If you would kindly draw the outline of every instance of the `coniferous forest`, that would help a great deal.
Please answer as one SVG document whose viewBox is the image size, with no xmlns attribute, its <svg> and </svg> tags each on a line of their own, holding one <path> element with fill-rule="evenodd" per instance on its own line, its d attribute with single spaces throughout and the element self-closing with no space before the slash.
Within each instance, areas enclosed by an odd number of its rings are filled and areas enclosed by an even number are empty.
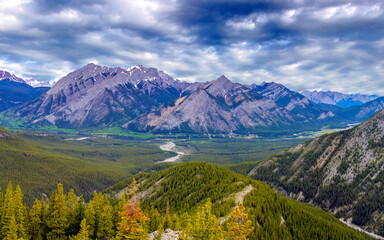
<svg viewBox="0 0 384 240">
<path fill-rule="evenodd" d="M 153 173 L 143 173 L 120 183 L 102 193 L 95 192 L 92 199 L 87 202 L 72 190 L 65 192 L 62 184 L 58 185 L 48 198 L 37 199 L 29 207 L 23 200 L 22 189 L 9 183 L 4 193 L 0 193 L 0 219 L 1 239 L 148 239 L 148 234 L 157 231 L 159 240 L 163 230 L 171 229 L 179 234 L 179 239 L 368 239 L 368 237 L 345 226 L 329 214 L 305 204 L 279 196 L 265 184 L 210 164 L 193 162 L 182 164 Z M 241 202 L 236 202 L 234 193 L 247 187 L 252 189 Z"/>
</svg>

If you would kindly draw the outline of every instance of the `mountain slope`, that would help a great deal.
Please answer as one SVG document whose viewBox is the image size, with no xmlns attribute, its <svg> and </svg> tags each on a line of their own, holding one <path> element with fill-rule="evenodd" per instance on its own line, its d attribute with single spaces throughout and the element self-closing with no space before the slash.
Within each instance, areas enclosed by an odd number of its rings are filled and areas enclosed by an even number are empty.
<svg viewBox="0 0 384 240">
<path fill-rule="evenodd" d="M 42 87 L 34 88 L 25 83 L 14 81 L 9 79 L 5 79 L 0 81 L 0 112 L 12 107 L 22 104 L 32 99 L 36 98 L 48 90 L 49 88 Z"/>
<path fill-rule="evenodd" d="M 384 235 L 384 197 L 382 193 L 384 189 L 384 110 L 381 111 L 360 125 L 352 129 L 322 136 L 312 141 L 306 142 L 295 147 L 273 156 L 259 164 L 248 174 L 258 180 L 266 181 L 282 194 L 316 205 L 340 217 L 359 225 L 370 231 Z"/>
<path fill-rule="evenodd" d="M 367 237 L 347 227 L 329 214 L 308 205 L 280 196 L 265 184 L 210 164 L 193 162 L 180 164 L 158 172 L 141 174 L 134 176 L 139 184 L 139 196 L 142 208 L 147 209 L 154 207 L 160 210 L 165 210 L 168 202 L 171 212 L 179 214 L 194 211 L 198 205 L 204 202 L 209 198 L 212 202 L 212 211 L 219 217 L 225 216 L 229 213 L 239 200 L 243 202 L 255 229 L 248 237 L 249 239 L 363 239 Z M 131 183 L 132 179 L 129 179 L 105 191 L 112 195 L 117 195 Z"/>
<path fill-rule="evenodd" d="M 315 103 L 319 103 L 333 105 L 340 107 L 350 107 L 356 105 L 361 105 L 370 101 L 374 100 L 380 96 L 375 95 L 355 94 L 345 94 L 337 92 L 329 91 L 310 91 L 306 90 L 301 92 L 302 96 L 303 95 Z"/>
<path fill-rule="evenodd" d="M 305 128 L 308 125 L 315 126 L 319 124 L 319 119 L 322 121 L 327 113 L 317 108 L 312 111 L 312 116 L 306 116 L 290 111 L 296 107 L 281 106 L 277 103 L 280 99 L 263 97 L 255 90 L 244 85 L 233 83 L 223 75 L 221 77 L 207 84 L 195 91 L 176 100 L 169 104 L 162 105 L 157 109 L 134 120 L 124 125 L 132 130 L 162 132 L 186 132 L 212 134 L 223 133 L 239 133 L 246 134 L 254 132 Z M 316 108 L 312 105 L 307 108 Z"/>
<path fill-rule="evenodd" d="M 280 106 L 284 108 L 294 114 L 299 118 L 311 119 L 332 119 L 336 115 L 331 111 L 326 111 L 315 104 L 299 93 L 290 90 L 284 86 L 280 84 L 272 82 L 268 83 L 265 82 L 260 85 L 250 85 L 254 90 L 261 95 L 267 98 L 272 99 Z"/>
<path fill-rule="evenodd" d="M 173 79 L 164 73 L 153 68 L 135 67 L 129 70 L 118 68 L 111 68 L 103 67 L 92 64 L 88 65 L 67 75 L 63 78 L 53 87 L 39 98 L 18 107 L 11 111 L 10 115 L 26 118 L 35 123 L 40 122 L 48 122 L 57 126 L 72 127 L 78 128 L 105 125 L 112 125 L 118 122 L 133 118 L 140 114 L 151 110 L 163 103 L 168 102 L 180 96 L 182 91 L 190 85 Z"/>
</svg>

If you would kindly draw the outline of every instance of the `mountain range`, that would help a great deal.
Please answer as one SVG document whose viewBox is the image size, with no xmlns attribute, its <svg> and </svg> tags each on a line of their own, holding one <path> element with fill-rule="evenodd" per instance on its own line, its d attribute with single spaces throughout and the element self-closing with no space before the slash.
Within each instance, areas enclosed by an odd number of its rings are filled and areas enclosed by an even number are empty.
<svg viewBox="0 0 384 240">
<path fill-rule="evenodd" d="M 281 132 L 283 133 L 306 130 L 315 130 L 328 125 L 345 126 L 350 123 L 363 121 L 381 109 L 384 105 L 384 98 L 379 98 L 360 106 L 345 108 L 329 105 L 320 105 L 313 102 L 301 94 L 290 90 L 281 84 L 273 83 L 263 83 L 259 85 L 246 85 L 232 82 L 224 76 L 210 82 L 203 82 L 190 83 L 176 80 L 158 69 L 135 66 L 127 69 L 102 67 L 94 64 L 89 65 L 70 73 L 61 79 L 50 89 L 38 97 L 28 102 L 13 108 L 1 115 L 21 120 L 32 125 L 55 125 L 62 128 L 88 128 L 104 126 L 120 126 L 136 131 L 150 131 L 156 133 L 243 134 Z"/>
<path fill-rule="evenodd" d="M 37 81 L 36 79 L 32 78 L 25 79 L 18 77 L 15 75 L 11 73 L 4 70 L 0 70 L 0 81 L 6 79 L 16 82 L 27 84 L 33 87 L 51 87 L 57 82 L 53 81 L 51 82 L 49 81 Z"/>
<path fill-rule="evenodd" d="M 303 95 L 315 103 L 320 104 L 336 105 L 335 106 L 346 108 L 344 107 L 349 107 L 357 105 L 362 105 L 366 103 L 376 99 L 380 97 L 380 96 L 375 95 L 357 94 L 344 94 L 339 92 L 329 91 L 313 91 L 306 90 L 299 92 Z"/>
</svg>

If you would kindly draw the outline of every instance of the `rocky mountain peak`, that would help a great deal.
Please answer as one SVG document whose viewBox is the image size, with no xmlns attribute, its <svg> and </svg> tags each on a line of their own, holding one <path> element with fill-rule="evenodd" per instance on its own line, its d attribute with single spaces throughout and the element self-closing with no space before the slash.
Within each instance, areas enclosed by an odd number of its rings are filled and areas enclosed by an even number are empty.
<svg viewBox="0 0 384 240">
<path fill-rule="evenodd" d="M 219 96 L 219 95 L 224 97 L 233 87 L 234 85 L 228 78 L 223 75 L 217 79 L 210 82 L 203 87 L 203 89 L 206 89 L 211 95 L 215 96 Z"/>
<path fill-rule="evenodd" d="M 27 84 L 23 79 L 16 76 L 15 75 L 4 70 L 0 70 L 0 80 L 9 79 L 12 81 L 19 82 L 19 83 L 23 83 Z"/>
</svg>

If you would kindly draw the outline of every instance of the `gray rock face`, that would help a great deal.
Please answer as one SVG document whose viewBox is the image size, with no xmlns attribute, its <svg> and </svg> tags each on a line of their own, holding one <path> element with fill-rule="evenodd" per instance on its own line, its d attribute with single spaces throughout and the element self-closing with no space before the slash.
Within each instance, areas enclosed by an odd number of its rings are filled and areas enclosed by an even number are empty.
<svg viewBox="0 0 384 240">
<path fill-rule="evenodd" d="M 157 231 L 154 232 L 148 235 L 148 240 L 152 240 L 156 239 L 157 236 L 161 234 L 161 238 L 158 239 L 163 240 L 176 240 L 180 238 L 178 237 L 182 236 L 182 233 L 179 231 L 174 231 L 170 229 L 166 229 L 162 234 Z"/>
<path fill-rule="evenodd" d="M 174 101 L 170 104 L 163 105 L 159 108 L 151 112 L 131 121 L 123 126 L 134 130 L 160 132 L 193 132 L 209 134 L 218 133 L 229 133 L 233 132 L 242 133 L 247 133 L 259 131 L 261 129 L 279 128 L 283 129 L 298 123 L 311 120 L 312 119 L 304 116 L 297 116 L 288 109 L 276 103 L 280 100 L 272 97 L 268 98 L 261 95 L 253 88 L 232 82 L 223 75 L 219 78 L 206 84 L 197 90 Z M 295 105 L 309 103 L 307 99 L 299 94 L 302 102 Z M 316 117 L 319 117 L 323 111 L 318 110 Z M 290 99 L 290 104 L 296 100 Z"/>
<path fill-rule="evenodd" d="M 272 82 L 268 83 L 265 82 L 260 85 L 250 85 L 256 92 L 265 97 L 273 100 L 280 106 L 284 108 L 295 116 L 298 121 L 302 120 L 306 120 L 331 118 L 335 116 L 334 114 L 326 114 L 325 110 L 319 108 L 317 105 L 310 101 L 304 96 L 296 92 L 290 90 L 284 86 L 280 84 Z"/>
</svg>

